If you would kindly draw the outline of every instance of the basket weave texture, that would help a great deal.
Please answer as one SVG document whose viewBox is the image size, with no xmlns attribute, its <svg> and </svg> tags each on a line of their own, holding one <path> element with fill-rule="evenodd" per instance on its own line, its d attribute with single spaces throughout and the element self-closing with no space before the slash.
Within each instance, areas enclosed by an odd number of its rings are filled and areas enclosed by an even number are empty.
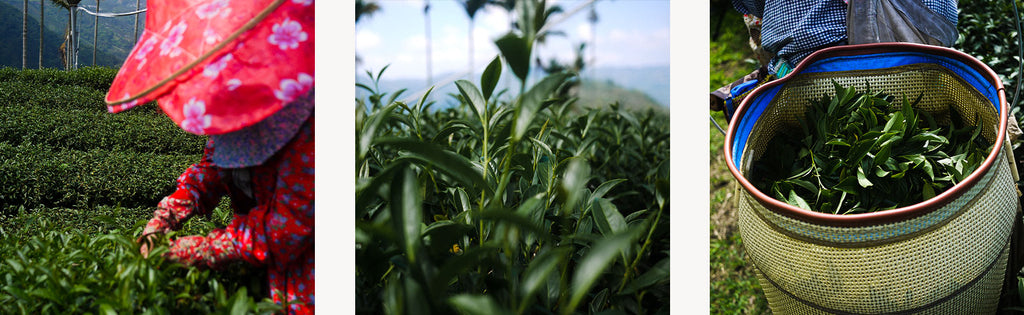
<svg viewBox="0 0 1024 315">
<path fill-rule="evenodd" d="M 995 313 L 1004 276 L 1014 215 L 1019 209 L 1017 189 L 1011 173 L 1010 160 L 999 145 L 994 145 L 996 160 L 974 183 L 954 186 L 961 194 L 914 216 L 867 224 L 835 224 L 805 219 L 773 206 L 745 188 L 739 194 L 739 228 L 750 263 L 754 266 L 772 311 L 778 314 L 861 313 L 921 313 L 938 314 Z M 833 81 L 863 91 L 869 89 L 912 99 L 924 94 L 916 107 L 932 114 L 940 125 L 949 123 L 950 111 L 957 111 L 969 125 L 982 124 L 982 135 L 991 143 L 1002 144 L 1006 131 L 1000 129 L 1000 104 L 993 104 L 992 91 L 979 91 L 977 83 L 964 78 L 963 68 L 949 67 L 946 55 L 925 62 L 869 69 L 849 69 L 801 73 L 799 68 L 780 84 L 756 89 L 743 104 L 761 102 L 763 110 L 755 121 L 749 122 L 745 145 L 736 149 L 734 175 L 747 176 L 752 161 L 760 158 L 770 140 L 792 128 L 799 128 L 798 120 L 811 100 L 825 95 L 834 96 Z M 997 78 L 992 86 L 1001 88 Z"/>
</svg>

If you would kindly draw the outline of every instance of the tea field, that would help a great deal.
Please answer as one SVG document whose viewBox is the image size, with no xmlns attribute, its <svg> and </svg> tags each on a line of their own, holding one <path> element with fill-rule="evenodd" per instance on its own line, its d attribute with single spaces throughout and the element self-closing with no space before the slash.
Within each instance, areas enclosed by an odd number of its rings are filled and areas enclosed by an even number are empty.
<svg viewBox="0 0 1024 315">
<path fill-rule="evenodd" d="M 87 68 L 71 71 L 2 69 L 0 73 L 0 313 L 119 313 L 136 314 L 270 312 L 279 308 L 267 300 L 261 271 L 238 265 L 216 272 L 172 264 L 155 254 L 143 259 L 135 238 L 161 198 L 172 192 L 175 178 L 200 158 L 205 138 L 183 132 L 152 103 L 118 114 L 107 113 L 103 98 L 116 73 L 116 68 Z M 182 234 L 203 234 L 230 221 L 231 215 L 225 199 L 210 217 L 194 219 L 185 225 Z M 158 254 L 167 248 L 159 246 L 153 253 Z"/>
<path fill-rule="evenodd" d="M 479 79 L 455 81 L 460 93 L 448 96 L 457 106 L 433 110 L 434 102 L 396 103 L 403 91 L 383 91 L 373 84 L 358 84 L 371 95 L 356 101 L 356 311 L 368 314 L 399 314 L 425 310 L 437 314 L 594 314 L 667 314 L 669 307 L 669 147 L 668 116 L 658 111 L 633 111 L 615 103 L 596 108 L 579 107 L 570 89 L 575 75 L 565 72 L 553 73 L 529 86 L 518 72 L 522 85 L 520 92 L 494 89 L 503 67 L 503 58 L 495 58 Z M 366 73 L 374 83 L 387 72 Z"/>
</svg>

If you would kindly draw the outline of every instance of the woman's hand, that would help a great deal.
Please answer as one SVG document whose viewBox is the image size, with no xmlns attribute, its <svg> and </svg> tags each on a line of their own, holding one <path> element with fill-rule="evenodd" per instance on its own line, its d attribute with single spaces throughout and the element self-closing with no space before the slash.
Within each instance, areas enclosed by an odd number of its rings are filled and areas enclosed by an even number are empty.
<svg viewBox="0 0 1024 315">
<path fill-rule="evenodd" d="M 179 199 L 168 196 L 163 199 L 158 205 L 157 209 L 154 213 L 154 217 L 148 222 L 137 241 L 141 244 L 140 251 L 144 257 L 148 257 L 149 251 L 155 243 L 162 239 L 161 234 L 165 234 L 180 228 L 180 224 L 186 219 L 186 214 L 191 213 L 192 202 L 188 200 Z"/>
</svg>

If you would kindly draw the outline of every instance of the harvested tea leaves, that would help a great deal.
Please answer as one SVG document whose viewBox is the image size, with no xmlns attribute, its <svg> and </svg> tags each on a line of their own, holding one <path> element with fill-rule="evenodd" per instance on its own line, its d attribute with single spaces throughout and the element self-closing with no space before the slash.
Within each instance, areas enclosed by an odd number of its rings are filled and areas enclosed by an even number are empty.
<svg viewBox="0 0 1024 315">
<path fill-rule="evenodd" d="M 978 168 L 984 160 L 991 145 L 981 135 L 981 124 L 969 122 L 954 109 L 937 117 L 915 107 L 925 95 L 921 94 L 911 100 L 905 96 L 901 98 L 877 92 L 858 92 L 852 87 L 844 87 L 834 82 L 835 96 L 811 100 L 798 128 L 794 128 L 773 138 L 761 158 L 753 164 L 751 182 L 761 191 L 779 200 L 800 208 L 827 213 L 842 214 L 866 213 L 909 206 L 934 197 L 960 182 Z M 949 125 L 940 125 L 936 120 L 947 121 Z"/>
</svg>

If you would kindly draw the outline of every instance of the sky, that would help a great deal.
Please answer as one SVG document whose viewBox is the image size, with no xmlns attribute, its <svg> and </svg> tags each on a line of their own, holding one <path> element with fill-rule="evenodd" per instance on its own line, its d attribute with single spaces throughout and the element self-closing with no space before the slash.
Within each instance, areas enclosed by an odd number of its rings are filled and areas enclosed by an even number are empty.
<svg viewBox="0 0 1024 315">
<path fill-rule="evenodd" d="M 577 0 L 548 0 L 548 6 L 559 5 L 564 13 L 553 15 L 549 21 L 555 23 L 552 29 L 563 32 L 565 36 L 551 36 L 545 44 L 535 46 L 534 57 L 538 56 L 545 62 L 552 58 L 568 63 L 575 59 L 576 47 L 582 42 L 589 42 L 584 54 L 590 62 L 587 66 L 600 68 L 621 67 L 668 66 L 670 61 L 669 46 L 669 0 L 602 0 L 594 2 L 598 20 L 594 28 L 588 20 L 591 1 Z M 357 74 L 362 74 L 369 70 L 375 73 L 388 64 L 385 79 L 427 79 L 425 18 L 423 12 L 424 0 L 386 0 L 377 2 L 381 8 L 376 14 L 362 17 L 355 27 L 355 50 L 363 63 L 356 65 Z M 468 39 L 469 19 L 462 5 L 457 0 L 431 0 L 429 13 L 432 42 L 432 77 L 436 81 L 448 74 L 465 73 L 468 66 Z M 474 25 L 474 73 L 478 73 L 499 53 L 492 41 L 510 30 L 509 13 L 499 6 L 486 6 L 476 13 Z M 596 32 L 596 40 L 591 39 Z"/>
</svg>

